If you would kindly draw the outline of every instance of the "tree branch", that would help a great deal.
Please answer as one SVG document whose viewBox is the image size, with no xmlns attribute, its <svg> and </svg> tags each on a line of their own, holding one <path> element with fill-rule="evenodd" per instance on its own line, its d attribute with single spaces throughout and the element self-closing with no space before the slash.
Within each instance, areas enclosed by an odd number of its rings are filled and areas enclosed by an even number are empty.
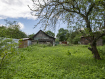
<svg viewBox="0 0 105 79">
<path fill-rule="evenodd" d="M 94 3 L 92 4 L 91 4 L 87 13 L 86 16 L 90 16 L 89 15 L 92 11 L 93 7 L 94 9 L 95 3 Z"/>
<path fill-rule="evenodd" d="M 92 44 L 94 44 L 97 40 L 105 35 L 105 30 L 104 33 L 103 33 L 97 37 L 93 40 Z"/>
<path fill-rule="evenodd" d="M 74 10 L 71 10 L 66 8 L 62 5 L 64 10 L 70 12 L 76 13 L 80 15 L 84 18 L 85 18 L 85 15 L 81 13 L 79 12 L 81 11 L 78 12 Z"/>
</svg>

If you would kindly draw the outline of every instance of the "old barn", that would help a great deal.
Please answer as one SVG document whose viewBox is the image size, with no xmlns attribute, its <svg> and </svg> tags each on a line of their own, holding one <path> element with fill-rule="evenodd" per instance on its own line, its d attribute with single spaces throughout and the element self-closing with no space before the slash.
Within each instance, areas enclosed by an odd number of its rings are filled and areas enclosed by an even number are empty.
<svg viewBox="0 0 105 79">
<path fill-rule="evenodd" d="M 38 30 L 38 34 L 37 32 L 33 37 L 32 44 L 50 44 L 54 45 L 55 41 L 55 38 L 50 36 L 41 30 L 39 32 Z"/>
</svg>

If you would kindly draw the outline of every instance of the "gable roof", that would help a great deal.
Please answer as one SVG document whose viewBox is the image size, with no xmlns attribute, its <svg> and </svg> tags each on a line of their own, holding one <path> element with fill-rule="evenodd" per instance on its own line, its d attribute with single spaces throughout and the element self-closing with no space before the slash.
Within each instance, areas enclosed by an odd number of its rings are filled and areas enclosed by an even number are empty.
<svg viewBox="0 0 105 79">
<path fill-rule="evenodd" d="M 45 34 L 47 36 L 51 38 L 56 39 L 54 37 L 50 36 L 41 30 L 39 30 L 33 37 L 33 38 L 39 34 L 41 32 Z"/>
</svg>

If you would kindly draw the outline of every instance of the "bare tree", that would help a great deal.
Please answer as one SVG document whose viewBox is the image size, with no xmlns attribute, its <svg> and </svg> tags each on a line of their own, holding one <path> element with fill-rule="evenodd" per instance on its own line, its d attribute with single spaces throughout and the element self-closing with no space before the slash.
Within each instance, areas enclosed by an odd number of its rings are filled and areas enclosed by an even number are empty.
<svg viewBox="0 0 105 79">
<path fill-rule="evenodd" d="M 50 26 L 56 27 L 57 21 L 58 23 L 60 19 L 61 20 L 64 21 L 68 23 L 68 26 L 72 26 L 72 24 L 73 24 L 77 25 L 74 27 L 78 29 L 85 28 L 85 30 L 83 31 L 81 31 L 85 37 L 86 36 L 91 37 L 88 39 L 90 42 L 91 48 L 88 49 L 91 50 L 94 55 L 95 59 L 101 59 L 97 49 L 96 46 L 96 41 L 100 38 L 105 35 L 105 31 L 103 29 L 104 24 L 103 15 L 105 10 L 104 8 L 104 4 L 102 3 L 105 3 L 104 0 L 103 1 L 101 0 L 102 1 L 96 0 L 32 0 L 34 5 L 33 5 L 34 7 L 29 9 L 33 10 L 32 11 L 32 13 L 34 16 L 38 16 L 39 21 L 40 20 L 36 25 L 41 24 L 46 28 L 49 26 L 52 27 Z M 98 34 L 94 33 L 98 31 Z"/>
</svg>

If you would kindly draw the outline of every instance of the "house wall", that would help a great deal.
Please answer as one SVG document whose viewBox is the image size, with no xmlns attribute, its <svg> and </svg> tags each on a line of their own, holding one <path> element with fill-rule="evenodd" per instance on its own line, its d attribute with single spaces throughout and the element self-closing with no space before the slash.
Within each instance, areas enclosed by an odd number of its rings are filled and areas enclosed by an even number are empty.
<svg viewBox="0 0 105 79">
<path fill-rule="evenodd" d="M 102 46 L 103 44 L 103 40 L 101 39 L 100 38 L 97 42 L 98 47 L 99 46 Z"/>
<path fill-rule="evenodd" d="M 35 36 L 34 39 L 34 40 L 43 39 L 50 39 L 50 38 L 41 32 Z"/>
<path fill-rule="evenodd" d="M 81 44 L 88 45 L 90 42 L 84 37 L 82 39 L 81 37 L 81 41 L 80 39 Z M 103 45 L 103 41 L 104 40 L 100 39 L 99 40 L 98 39 L 96 43 L 98 47 L 99 46 Z"/>
<path fill-rule="evenodd" d="M 40 42 L 37 44 L 50 44 L 50 42 Z"/>
<path fill-rule="evenodd" d="M 82 37 L 80 41 L 82 42 L 80 43 L 85 45 L 89 44 L 89 42 L 86 38 L 83 37 L 83 39 Z"/>
<path fill-rule="evenodd" d="M 31 44 L 37 44 L 37 42 L 36 41 L 32 41 Z"/>
<path fill-rule="evenodd" d="M 48 36 L 41 31 L 34 37 L 34 41 L 32 41 L 32 44 L 37 44 L 37 40 L 38 42 L 38 44 L 46 44 L 51 43 L 53 45 L 55 41 L 54 39 Z"/>
<path fill-rule="evenodd" d="M 31 40 L 27 40 L 28 44 L 26 45 L 30 46 L 32 44 Z"/>
</svg>

